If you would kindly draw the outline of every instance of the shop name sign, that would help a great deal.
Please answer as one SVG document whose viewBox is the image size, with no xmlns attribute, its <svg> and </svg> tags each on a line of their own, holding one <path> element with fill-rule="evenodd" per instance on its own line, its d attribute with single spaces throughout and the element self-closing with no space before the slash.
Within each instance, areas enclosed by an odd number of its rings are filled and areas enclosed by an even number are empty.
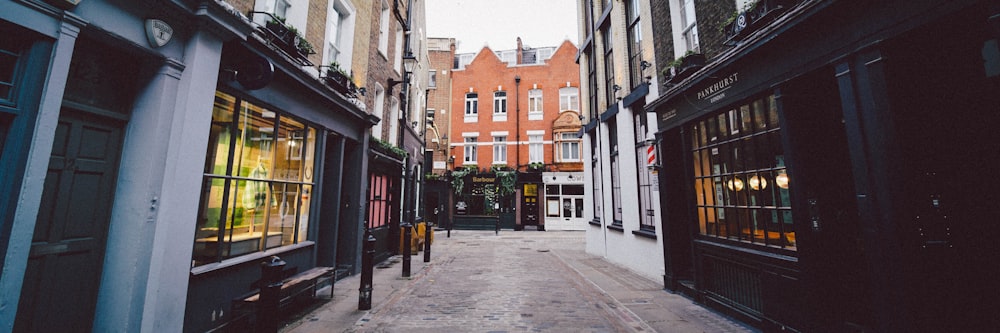
<svg viewBox="0 0 1000 333">
<path fill-rule="evenodd" d="M 726 97 L 726 91 L 739 81 L 739 73 L 733 73 L 727 77 L 720 79 L 707 87 L 697 92 L 697 100 L 707 100 L 711 103 L 714 103 Z"/>
<path fill-rule="evenodd" d="M 491 183 L 495 182 L 495 178 L 481 177 L 473 177 L 472 180 L 475 183 Z"/>
</svg>

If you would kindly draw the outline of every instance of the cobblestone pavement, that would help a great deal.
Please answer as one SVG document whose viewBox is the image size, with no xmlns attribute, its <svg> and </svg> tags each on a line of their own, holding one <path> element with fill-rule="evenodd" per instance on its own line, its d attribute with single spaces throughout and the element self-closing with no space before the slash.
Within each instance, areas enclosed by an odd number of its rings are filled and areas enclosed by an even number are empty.
<svg viewBox="0 0 1000 333">
<path fill-rule="evenodd" d="M 502 231 L 499 236 L 490 231 L 455 231 L 450 239 L 438 232 L 432 251 L 432 261 L 424 266 L 404 285 L 396 289 L 372 310 L 362 314 L 352 327 L 326 327 L 322 331 L 361 332 L 729 332 L 756 332 L 747 326 L 695 304 L 687 298 L 664 291 L 658 283 L 584 252 L 584 232 L 530 231 L 516 232 Z M 323 322 L 321 310 L 317 315 L 307 316 L 306 321 Z M 319 331 L 314 324 L 312 329 L 296 328 L 285 332 L 306 332 Z"/>
</svg>

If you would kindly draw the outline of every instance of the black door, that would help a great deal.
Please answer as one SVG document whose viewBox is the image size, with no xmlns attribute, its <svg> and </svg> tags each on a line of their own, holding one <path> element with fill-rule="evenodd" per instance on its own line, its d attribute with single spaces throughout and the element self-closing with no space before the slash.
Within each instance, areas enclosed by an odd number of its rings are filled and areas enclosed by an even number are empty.
<svg viewBox="0 0 1000 333">
<path fill-rule="evenodd" d="M 118 121 L 71 109 L 63 109 L 57 127 L 52 151 L 23 285 L 15 328 L 19 332 L 57 332 L 88 331 L 92 326 L 114 193 L 123 133 L 124 122 Z"/>
</svg>

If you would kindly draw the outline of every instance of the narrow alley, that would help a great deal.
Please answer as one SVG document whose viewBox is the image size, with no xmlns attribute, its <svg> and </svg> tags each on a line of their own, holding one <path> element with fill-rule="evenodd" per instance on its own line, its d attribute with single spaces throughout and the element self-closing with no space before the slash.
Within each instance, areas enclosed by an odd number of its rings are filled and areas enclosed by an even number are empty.
<svg viewBox="0 0 1000 333">
<path fill-rule="evenodd" d="M 663 290 L 661 284 L 584 252 L 584 234 L 580 232 L 517 232 L 469 231 L 453 231 L 449 239 L 443 231 L 436 232 L 430 263 L 422 263 L 423 253 L 413 256 L 411 278 L 402 278 L 398 257 L 391 258 L 392 266 L 383 265 L 375 271 L 374 305 L 371 311 L 357 311 L 359 277 L 354 275 L 336 283 L 332 299 L 284 328 L 285 333 L 329 332 L 755 332 L 751 328 L 696 304 L 689 299 Z"/>
</svg>

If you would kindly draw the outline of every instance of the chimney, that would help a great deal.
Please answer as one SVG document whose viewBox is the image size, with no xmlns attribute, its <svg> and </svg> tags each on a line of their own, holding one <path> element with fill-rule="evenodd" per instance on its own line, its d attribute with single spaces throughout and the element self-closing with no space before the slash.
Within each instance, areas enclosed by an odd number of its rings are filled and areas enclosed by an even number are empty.
<svg viewBox="0 0 1000 333">
<path fill-rule="evenodd" d="M 522 42 L 520 37 L 517 37 L 516 62 L 516 64 L 522 64 Z"/>
</svg>

